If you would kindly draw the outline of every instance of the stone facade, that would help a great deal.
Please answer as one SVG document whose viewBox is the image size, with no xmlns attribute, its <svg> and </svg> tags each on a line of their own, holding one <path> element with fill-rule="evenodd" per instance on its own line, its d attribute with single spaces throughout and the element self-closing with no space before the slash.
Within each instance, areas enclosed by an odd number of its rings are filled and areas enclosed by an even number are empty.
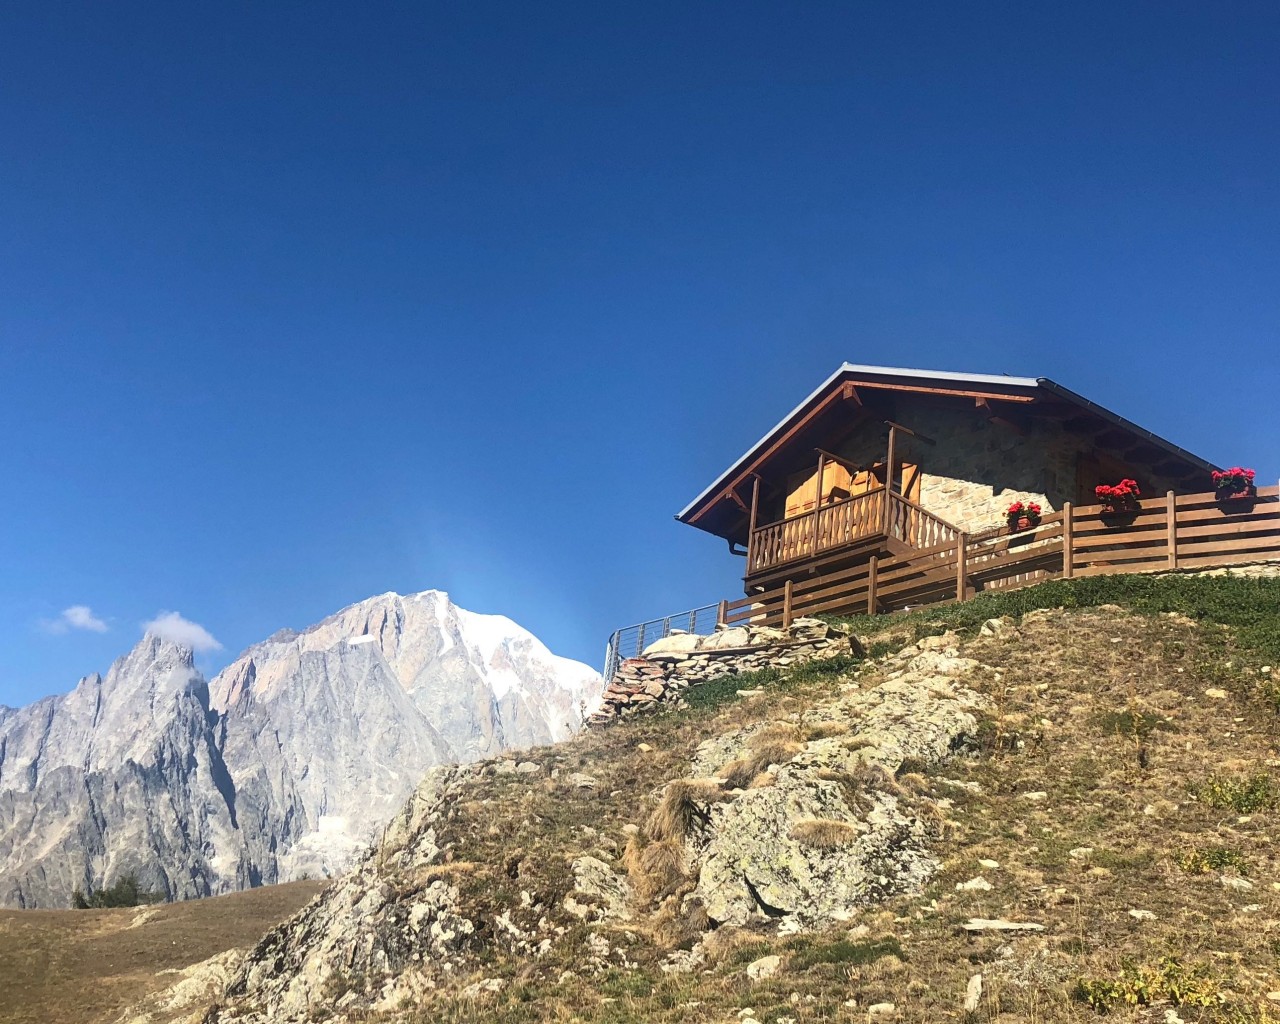
<svg viewBox="0 0 1280 1024">
<path fill-rule="evenodd" d="M 1081 460 L 1099 456 L 1106 460 L 1107 452 L 1096 452 L 1091 438 L 1069 431 L 1057 422 L 1028 416 L 1021 433 L 1006 424 L 992 422 L 983 411 L 939 404 L 922 397 L 899 396 L 894 414 L 896 421 L 937 442 L 931 445 L 904 434 L 899 437 L 897 459 L 920 466 L 919 505 L 969 533 L 1004 525 L 1006 508 L 1015 500 L 1039 502 L 1046 513 L 1061 509 L 1065 501 L 1093 500 L 1091 494 L 1081 495 L 1098 483 L 1117 481 L 1081 477 Z M 870 423 L 834 449 L 836 453 L 860 466 L 882 463 L 885 456 L 885 427 Z M 1148 494 L 1163 494 L 1174 482 L 1137 466 L 1127 471 L 1140 477 Z"/>
<path fill-rule="evenodd" d="M 858 639 L 818 619 L 798 618 L 785 630 L 762 626 L 721 627 L 709 637 L 677 632 L 647 647 L 641 657 L 624 660 L 605 690 L 600 708 L 588 719 L 587 726 L 598 726 L 640 713 L 684 705 L 682 694 L 686 689 L 727 676 L 769 668 L 782 668 L 810 660 L 864 652 Z"/>
</svg>

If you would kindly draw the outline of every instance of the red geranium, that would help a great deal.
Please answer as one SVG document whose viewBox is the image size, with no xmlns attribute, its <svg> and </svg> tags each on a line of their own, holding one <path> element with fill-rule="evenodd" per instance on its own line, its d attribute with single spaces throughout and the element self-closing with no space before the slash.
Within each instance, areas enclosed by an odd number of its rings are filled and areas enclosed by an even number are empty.
<svg viewBox="0 0 1280 1024">
<path fill-rule="evenodd" d="M 1101 504 L 1108 506 L 1111 510 L 1130 509 L 1137 507 L 1137 499 L 1142 495 L 1136 481 L 1130 478 L 1125 478 L 1115 485 L 1100 485 L 1095 488 L 1095 494 Z"/>
<path fill-rule="evenodd" d="M 1252 486 L 1256 474 L 1254 470 L 1241 467 L 1234 467 L 1221 471 L 1213 471 L 1212 478 L 1215 489 L 1220 495 L 1224 494 L 1231 495 L 1249 491 Z"/>
<path fill-rule="evenodd" d="M 1014 527 L 1018 520 L 1025 517 L 1030 521 L 1030 526 L 1034 527 L 1041 521 L 1042 511 L 1041 504 L 1034 502 L 1024 502 L 1018 499 L 1007 508 L 1006 517 L 1010 527 Z"/>
</svg>

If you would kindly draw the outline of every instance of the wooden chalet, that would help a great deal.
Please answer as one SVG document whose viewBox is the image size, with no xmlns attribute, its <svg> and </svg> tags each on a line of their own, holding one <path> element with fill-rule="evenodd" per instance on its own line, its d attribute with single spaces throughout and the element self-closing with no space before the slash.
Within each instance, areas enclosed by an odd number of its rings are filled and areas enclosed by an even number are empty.
<svg viewBox="0 0 1280 1024">
<path fill-rule="evenodd" d="M 727 540 L 731 551 L 745 558 L 744 588 L 748 598 L 795 586 L 811 590 L 825 580 L 851 580 L 888 559 L 899 565 L 964 544 L 1000 540 L 999 549 L 987 544 L 987 562 L 1046 538 L 1037 532 L 1010 539 L 1005 510 L 1016 499 L 1040 504 L 1048 522 L 1070 505 L 1095 505 L 1094 487 L 1133 477 L 1148 496 L 1190 495 L 1209 490 L 1215 465 L 1050 380 L 859 365 L 845 363 L 676 516 L 681 521 Z M 960 595 L 982 586 L 978 578 L 962 581 Z M 953 578 L 943 588 L 955 594 Z M 1062 558 L 1060 547 L 1046 558 Z M 924 599 L 928 586 L 915 588 Z"/>
<path fill-rule="evenodd" d="M 880 613 L 969 598 L 978 592 L 1022 587 L 1048 578 L 1252 566 L 1251 572 L 1280 573 L 1280 486 L 1249 486 L 1242 491 L 1215 489 L 1215 465 L 1046 378 L 1027 378 L 844 364 L 678 514 L 677 519 L 723 539 L 744 562 L 744 596 L 618 629 L 608 641 L 605 675 L 657 638 L 677 629 L 690 632 L 746 624 L 789 626 L 794 616 L 834 612 Z M 1136 479 L 1142 497 L 1118 510 L 1099 503 L 1094 488 Z M 1039 523 L 1011 523 L 1007 512 L 1014 501 L 1035 502 L 1042 508 Z"/>
</svg>

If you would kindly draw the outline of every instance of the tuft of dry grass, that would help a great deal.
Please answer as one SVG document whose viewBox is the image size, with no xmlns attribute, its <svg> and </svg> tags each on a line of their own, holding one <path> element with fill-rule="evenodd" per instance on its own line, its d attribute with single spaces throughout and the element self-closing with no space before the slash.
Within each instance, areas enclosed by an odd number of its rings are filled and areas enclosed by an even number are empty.
<svg viewBox="0 0 1280 1024">
<path fill-rule="evenodd" d="M 850 845 L 856 841 L 861 834 L 858 829 L 848 823 L 832 819 L 810 819 L 798 822 L 791 829 L 790 838 L 803 845 L 818 849 L 827 850 L 837 849 Z"/>
<path fill-rule="evenodd" d="M 655 942 L 664 950 L 689 949 L 704 937 L 711 924 L 701 900 L 677 891 L 667 898 L 654 916 L 651 933 Z"/>
<path fill-rule="evenodd" d="M 814 741 L 847 734 L 851 729 L 851 724 L 845 721 L 837 720 L 830 720 L 821 722 L 809 723 L 804 727 L 802 735 L 806 741 Z"/>
<path fill-rule="evenodd" d="M 749 748 L 745 756 L 732 762 L 721 769 L 719 775 L 726 790 L 745 789 L 766 769 L 773 765 L 782 766 L 803 749 L 802 744 L 795 741 L 772 739 Z"/>
<path fill-rule="evenodd" d="M 682 841 L 699 825 L 706 822 L 710 805 L 723 799 L 722 787 L 718 780 L 677 779 L 667 784 L 658 806 L 648 818 L 644 830 L 647 837 L 655 843 L 671 839 Z"/>
<path fill-rule="evenodd" d="M 660 841 L 649 843 L 632 856 L 626 858 L 629 876 L 637 896 L 641 902 L 647 904 L 659 901 L 670 895 L 687 880 L 684 845 L 683 841 L 675 838 L 668 838 Z"/>
</svg>

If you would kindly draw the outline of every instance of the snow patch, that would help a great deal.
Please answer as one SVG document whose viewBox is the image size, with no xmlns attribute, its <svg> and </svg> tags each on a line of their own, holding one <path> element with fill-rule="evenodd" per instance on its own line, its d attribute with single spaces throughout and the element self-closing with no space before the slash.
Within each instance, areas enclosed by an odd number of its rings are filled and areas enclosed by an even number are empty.
<svg viewBox="0 0 1280 1024">
<path fill-rule="evenodd" d="M 366 644 L 374 642 L 376 638 L 372 635 L 366 634 L 360 636 L 347 638 L 346 643 L 350 646 L 354 646 Z"/>
</svg>

